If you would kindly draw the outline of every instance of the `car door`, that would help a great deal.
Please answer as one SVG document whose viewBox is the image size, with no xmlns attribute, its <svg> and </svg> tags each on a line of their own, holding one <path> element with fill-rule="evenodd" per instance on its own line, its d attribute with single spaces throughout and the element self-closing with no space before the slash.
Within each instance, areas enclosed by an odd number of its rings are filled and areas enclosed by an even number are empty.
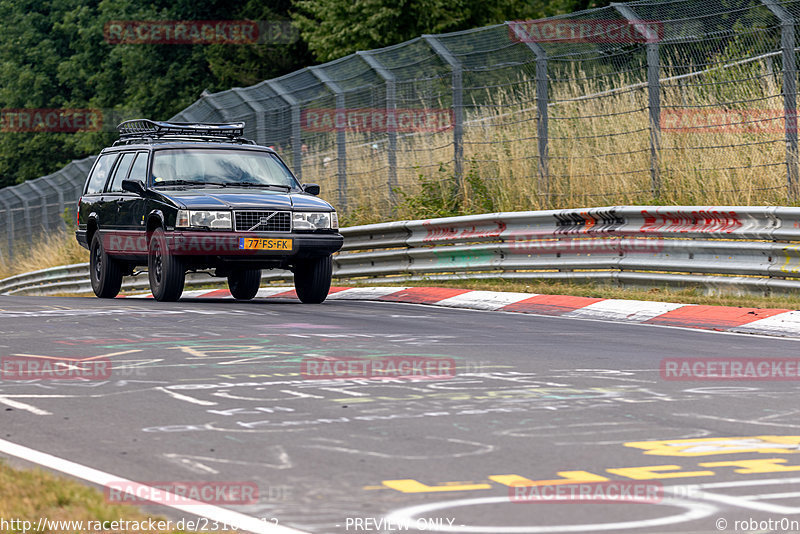
<svg viewBox="0 0 800 534">
<path fill-rule="evenodd" d="M 128 176 L 137 152 L 123 152 L 119 158 L 104 193 L 101 209 L 101 217 L 105 222 L 105 232 L 114 238 L 108 240 L 109 245 L 107 251 L 111 253 L 126 253 L 131 243 L 135 243 L 131 235 L 133 223 L 128 205 L 137 195 L 122 190 L 121 183 Z"/>
<path fill-rule="evenodd" d="M 118 158 L 118 153 L 113 152 L 100 155 L 87 181 L 83 195 L 81 199 L 81 211 L 80 220 L 88 223 L 92 219 L 101 231 L 105 229 L 107 224 L 112 222 L 108 216 L 107 210 L 105 210 L 106 195 L 105 190 L 115 163 Z"/>
<path fill-rule="evenodd" d="M 127 225 L 125 230 L 130 232 L 134 237 L 136 248 L 136 254 L 141 255 L 147 253 L 145 233 L 146 235 L 145 205 L 146 199 L 134 193 L 126 193 L 125 201 L 122 204 L 120 210 L 121 219 L 125 221 Z M 144 184 L 147 184 L 148 164 L 148 152 L 144 151 L 136 152 L 135 158 L 131 166 L 127 179 L 140 181 Z"/>
</svg>

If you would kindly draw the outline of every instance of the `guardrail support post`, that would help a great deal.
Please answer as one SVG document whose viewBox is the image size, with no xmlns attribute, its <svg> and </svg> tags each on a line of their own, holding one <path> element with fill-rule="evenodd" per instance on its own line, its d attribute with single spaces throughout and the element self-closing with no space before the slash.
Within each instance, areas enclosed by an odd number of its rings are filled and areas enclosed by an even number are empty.
<svg viewBox="0 0 800 534">
<path fill-rule="evenodd" d="M 661 183 L 659 159 L 661 139 L 660 116 L 660 76 L 659 35 L 653 36 L 640 24 L 642 21 L 631 8 L 624 4 L 610 3 L 636 30 L 643 37 L 646 44 L 647 74 L 649 116 L 650 132 L 650 167 L 652 195 L 656 199 L 661 193 Z"/>
<path fill-rule="evenodd" d="M 336 127 L 338 175 L 338 182 L 339 194 L 338 209 L 344 212 L 347 210 L 347 167 L 346 144 L 346 127 Z M 346 107 L 345 101 L 344 92 L 338 84 L 332 80 L 328 74 L 320 67 L 319 66 L 309 67 L 309 71 L 335 95 L 336 114 L 343 113 Z"/>
<path fill-rule="evenodd" d="M 385 81 L 386 95 L 386 110 L 388 117 L 396 113 L 396 78 L 394 74 L 387 69 L 369 52 L 360 51 L 355 53 L 380 76 Z M 397 199 L 396 190 L 398 186 L 397 175 L 397 129 L 387 129 L 388 147 L 387 159 L 388 171 L 387 184 L 390 203 L 392 206 L 396 205 Z"/>
<path fill-rule="evenodd" d="M 275 80 L 266 80 L 266 85 L 276 93 L 291 108 L 291 141 L 292 147 L 294 172 L 298 179 L 302 179 L 302 161 L 303 157 L 302 148 L 301 123 L 301 114 L 299 104 L 295 98 L 285 90 L 281 84 Z"/>
<path fill-rule="evenodd" d="M 781 22 L 781 42 L 783 69 L 783 87 L 786 153 L 788 199 L 791 203 L 798 200 L 798 128 L 796 95 L 797 91 L 796 80 L 795 39 L 794 17 L 783 5 L 776 0 L 760 0 Z"/>
<path fill-rule="evenodd" d="M 423 35 L 422 37 L 439 57 L 450 66 L 452 74 L 453 99 L 454 125 L 453 135 L 454 153 L 454 174 L 460 190 L 462 188 L 463 172 L 463 129 L 464 119 L 463 115 L 464 111 L 463 100 L 463 82 L 462 65 L 457 59 L 439 40 L 435 35 Z"/>
</svg>

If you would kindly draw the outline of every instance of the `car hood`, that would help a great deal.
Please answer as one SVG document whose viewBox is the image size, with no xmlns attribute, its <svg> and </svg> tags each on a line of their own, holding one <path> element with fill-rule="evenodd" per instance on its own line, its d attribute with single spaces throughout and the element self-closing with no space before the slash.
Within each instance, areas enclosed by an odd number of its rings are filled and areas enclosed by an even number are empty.
<svg viewBox="0 0 800 534">
<path fill-rule="evenodd" d="M 313 210 L 328 211 L 333 209 L 331 205 L 323 200 L 305 193 L 285 193 L 265 190 L 239 189 L 230 189 L 224 190 L 208 189 L 201 192 L 194 190 L 176 190 L 158 191 L 159 194 L 175 203 L 178 207 L 188 209 L 261 209 L 284 210 L 292 209 L 312 211 Z"/>
</svg>

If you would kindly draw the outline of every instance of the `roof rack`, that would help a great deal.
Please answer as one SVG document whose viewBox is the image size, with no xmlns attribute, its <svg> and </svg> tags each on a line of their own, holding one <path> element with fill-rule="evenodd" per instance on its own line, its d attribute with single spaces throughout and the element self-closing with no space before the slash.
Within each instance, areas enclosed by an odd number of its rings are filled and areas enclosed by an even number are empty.
<svg viewBox="0 0 800 534">
<path fill-rule="evenodd" d="M 117 127 L 121 137 L 113 145 L 161 141 L 210 141 L 255 144 L 253 141 L 243 138 L 245 122 L 229 123 L 190 123 L 155 121 L 147 119 L 135 119 L 121 122 Z"/>
</svg>

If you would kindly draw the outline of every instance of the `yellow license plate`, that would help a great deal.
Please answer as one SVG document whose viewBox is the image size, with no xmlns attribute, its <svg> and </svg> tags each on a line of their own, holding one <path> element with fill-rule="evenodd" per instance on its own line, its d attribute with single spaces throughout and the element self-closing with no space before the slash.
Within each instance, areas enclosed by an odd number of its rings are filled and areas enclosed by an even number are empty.
<svg viewBox="0 0 800 534">
<path fill-rule="evenodd" d="M 292 250 L 292 239 L 258 238 L 239 238 L 239 249 L 246 250 L 264 250 L 287 251 L 287 252 Z"/>
</svg>

